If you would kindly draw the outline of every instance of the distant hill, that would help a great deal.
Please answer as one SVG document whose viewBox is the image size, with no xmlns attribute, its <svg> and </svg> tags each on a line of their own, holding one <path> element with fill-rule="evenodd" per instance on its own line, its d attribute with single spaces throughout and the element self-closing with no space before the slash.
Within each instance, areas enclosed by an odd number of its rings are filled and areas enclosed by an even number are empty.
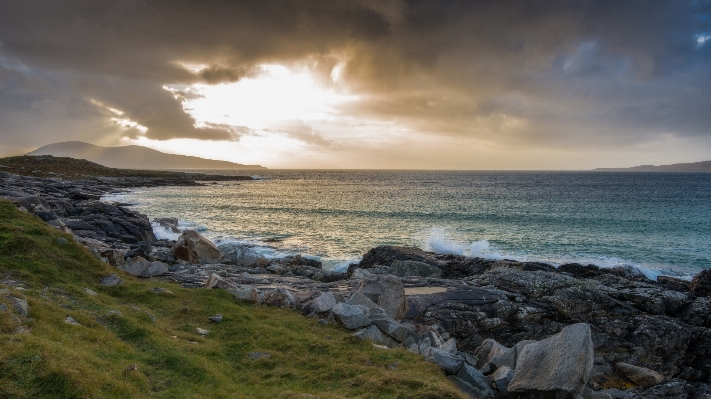
<svg viewBox="0 0 711 399">
<path fill-rule="evenodd" d="M 665 172 L 672 171 L 703 172 L 711 172 L 711 161 L 701 161 L 703 162 L 687 163 L 680 163 L 676 164 L 655 166 L 656 165 L 643 165 L 626 168 L 598 168 L 593 170 L 600 171 L 654 171 Z"/>
<path fill-rule="evenodd" d="M 29 156 L 50 155 L 57 157 L 67 157 L 79 159 L 85 159 L 111 168 L 156 170 L 169 169 L 267 169 L 258 165 L 246 165 L 224 161 L 212 160 L 191 156 L 168 154 L 145 147 L 135 145 L 116 147 L 104 147 L 77 141 L 70 141 L 47 145 L 27 154 Z"/>
</svg>

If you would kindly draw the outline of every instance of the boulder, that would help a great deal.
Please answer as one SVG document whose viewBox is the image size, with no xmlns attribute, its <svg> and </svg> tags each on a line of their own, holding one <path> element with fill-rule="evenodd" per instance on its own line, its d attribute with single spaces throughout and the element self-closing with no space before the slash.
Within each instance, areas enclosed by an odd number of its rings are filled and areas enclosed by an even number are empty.
<svg viewBox="0 0 711 399">
<path fill-rule="evenodd" d="M 383 332 L 397 341 L 402 343 L 406 348 L 416 343 L 416 337 L 413 331 L 403 323 L 399 323 L 386 315 L 372 315 L 370 318 L 375 325 Z"/>
<path fill-rule="evenodd" d="M 321 294 L 309 302 L 307 306 L 308 311 L 314 313 L 319 313 L 326 312 L 332 309 L 337 303 L 335 296 L 329 291 Z"/>
<path fill-rule="evenodd" d="M 444 350 L 452 354 L 457 354 L 458 352 L 457 347 L 457 343 L 455 338 L 451 338 L 445 342 L 441 345 L 440 349 Z"/>
<path fill-rule="evenodd" d="M 492 339 L 488 338 L 475 350 L 475 355 L 478 360 L 476 367 L 480 369 L 490 362 L 493 358 L 497 357 L 505 359 L 513 354 L 513 350 L 502 345 Z"/>
<path fill-rule="evenodd" d="M 278 287 L 274 289 L 265 293 L 263 303 L 267 305 L 288 308 L 293 308 L 295 305 L 295 300 L 293 294 L 289 290 L 284 287 Z"/>
<path fill-rule="evenodd" d="M 135 257 L 126 262 L 119 268 L 129 274 L 140 277 L 151 277 L 164 274 L 168 271 L 168 266 L 162 262 L 157 261 L 151 262 L 141 257 Z"/>
<path fill-rule="evenodd" d="M 360 306 L 354 305 L 350 305 L 343 303 L 337 303 L 331 310 L 338 320 L 347 328 L 352 330 L 362 327 L 368 326 L 373 323 L 363 311 Z"/>
<path fill-rule="evenodd" d="M 168 272 L 168 265 L 159 261 L 155 261 L 150 263 L 148 267 L 140 275 L 140 277 L 148 278 L 162 275 Z"/>
<path fill-rule="evenodd" d="M 515 374 L 513 370 L 506 366 L 504 366 L 497 369 L 490 377 L 499 392 L 503 395 L 507 395 L 507 389 Z"/>
<path fill-rule="evenodd" d="M 457 374 L 464 364 L 464 359 L 458 356 L 449 353 L 440 349 L 436 348 L 430 348 L 428 352 L 425 357 L 436 364 L 441 368 L 448 374 Z"/>
<path fill-rule="evenodd" d="M 441 270 L 435 266 L 433 266 L 423 262 L 405 260 L 405 261 L 398 260 L 393 262 L 387 270 L 387 273 L 393 275 L 400 277 L 431 277 L 440 278 L 442 274 Z"/>
<path fill-rule="evenodd" d="M 376 343 L 382 344 L 386 341 L 381 331 L 375 326 L 371 325 L 370 327 L 362 329 L 351 335 L 353 337 L 357 339 L 362 340 L 369 339 Z"/>
<path fill-rule="evenodd" d="M 514 377 L 508 387 L 508 393 L 512 398 L 569 399 L 576 399 L 582 392 L 591 375 L 594 355 L 590 329 L 589 324 L 579 323 L 564 328 L 557 334 L 539 342 L 529 344 L 523 348 L 518 360 Z"/>
<path fill-rule="evenodd" d="M 465 363 L 464 363 L 456 375 L 457 377 L 466 382 L 476 391 L 475 397 L 479 399 L 492 398 L 496 396 L 492 389 L 491 390 L 489 379 L 475 368 Z"/>
<path fill-rule="evenodd" d="M 385 310 L 388 315 L 397 320 L 403 319 L 408 309 L 408 303 L 405 294 L 404 288 L 399 278 L 389 275 L 375 275 L 361 280 L 355 288 L 353 292 L 359 292 L 367 297 L 376 304 Z"/>
<path fill-rule="evenodd" d="M 235 265 L 248 267 L 257 264 L 264 257 L 262 257 L 247 245 L 230 241 L 226 241 L 218 244 L 217 248 L 222 254 L 221 262 Z"/>
<path fill-rule="evenodd" d="M 181 235 L 172 249 L 174 255 L 176 259 L 183 260 L 195 264 L 215 263 L 223 256 L 218 248 L 208 240 L 194 230 L 186 230 Z"/>
<path fill-rule="evenodd" d="M 245 285 L 227 289 L 236 299 L 247 301 L 254 303 L 259 303 L 261 298 L 260 291 L 253 286 Z"/>
<path fill-rule="evenodd" d="M 135 276 L 139 276 L 142 272 L 148 268 L 151 263 L 142 257 L 135 257 L 128 260 L 122 265 L 119 268 L 127 273 Z"/>
<path fill-rule="evenodd" d="M 704 270 L 693 277 L 692 281 L 689 287 L 691 291 L 701 296 L 711 296 L 711 269 L 706 269 L 708 270 Z"/>
<path fill-rule="evenodd" d="M 663 375 L 653 370 L 647 368 L 636 366 L 622 362 L 615 364 L 615 369 L 633 382 L 646 388 L 648 388 L 662 383 L 665 379 Z"/>
</svg>

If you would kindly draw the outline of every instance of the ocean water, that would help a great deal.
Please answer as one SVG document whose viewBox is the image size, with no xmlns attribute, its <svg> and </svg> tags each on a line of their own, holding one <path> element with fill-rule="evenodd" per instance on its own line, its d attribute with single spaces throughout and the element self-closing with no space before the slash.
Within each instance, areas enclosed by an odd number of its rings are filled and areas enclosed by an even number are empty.
<svg viewBox="0 0 711 399">
<path fill-rule="evenodd" d="M 151 217 L 178 217 L 182 228 L 194 228 L 216 242 L 232 241 L 250 245 L 266 256 L 301 253 L 323 260 L 325 268 L 340 269 L 357 260 L 369 249 L 378 245 L 411 245 L 435 252 L 492 258 L 550 262 L 557 265 L 572 262 L 609 267 L 630 265 L 653 277 L 661 274 L 688 277 L 711 267 L 711 173 L 601 172 L 491 172 L 413 171 L 324 171 L 270 170 L 260 172 L 261 180 L 217 183 L 202 187 L 166 187 L 142 189 L 106 198 L 136 204 L 133 208 Z M 175 238 L 172 234 L 155 225 L 158 237 Z"/>
</svg>

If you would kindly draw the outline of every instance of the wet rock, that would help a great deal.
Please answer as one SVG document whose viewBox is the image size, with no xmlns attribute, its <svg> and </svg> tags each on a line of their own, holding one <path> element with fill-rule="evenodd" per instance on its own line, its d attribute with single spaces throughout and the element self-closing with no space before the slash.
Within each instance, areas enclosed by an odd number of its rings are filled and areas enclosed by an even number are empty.
<svg viewBox="0 0 711 399">
<path fill-rule="evenodd" d="M 632 365 L 624 362 L 615 364 L 615 369 L 633 382 L 646 388 L 648 388 L 662 383 L 665 379 L 663 375 L 653 370 L 642 367 Z"/>
<path fill-rule="evenodd" d="M 194 230 L 186 230 L 181 235 L 172 249 L 175 258 L 181 260 L 196 264 L 217 263 L 222 256 L 220 250 L 212 243 Z"/>
<path fill-rule="evenodd" d="M 389 316 L 397 320 L 402 319 L 407 312 L 408 306 L 403 285 L 399 278 L 388 275 L 375 275 L 361 280 L 353 291 L 363 294 L 379 306 L 384 309 Z"/>
<path fill-rule="evenodd" d="M 229 241 L 218 243 L 217 247 L 222 254 L 221 262 L 241 266 L 249 267 L 257 264 L 262 257 L 247 245 Z"/>
<path fill-rule="evenodd" d="M 593 366 L 593 347 L 589 325 L 580 323 L 563 328 L 560 333 L 541 341 L 527 345 L 523 349 L 518 360 L 514 377 L 508 387 L 508 394 L 514 398 L 547 398 L 576 399 L 582 392 L 590 376 Z"/>
</svg>

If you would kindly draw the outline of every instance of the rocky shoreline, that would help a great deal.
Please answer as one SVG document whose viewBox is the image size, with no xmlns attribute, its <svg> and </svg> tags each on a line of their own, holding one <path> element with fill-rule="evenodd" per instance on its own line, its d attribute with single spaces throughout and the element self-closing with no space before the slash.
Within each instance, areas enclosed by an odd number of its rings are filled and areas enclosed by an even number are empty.
<svg viewBox="0 0 711 399">
<path fill-rule="evenodd" d="M 120 204 L 101 202 L 99 197 L 128 188 L 171 184 L 163 180 L 120 178 L 73 180 L 21 176 L 0 171 L 0 195 L 59 229 L 69 232 L 101 259 L 132 275 L 177 283 L 187 287 L 226 289 L 239 299 L 295 309 L 307 315 L 354 330 L 353 339 L 369 339 L 384 348 L 402 346 L 436 363 L 467 393 L 476 398 L 711 398 L 711 270 L 698 274 L 691 283 L 669 277 L 652 281 L 632 268 L 602 269 L 592 265 L 567 264 L 556 268 L 545 263 L 493 260 L 429 253 L 413 247 L 376 247 L 367 252 L 360 263 L 351 265 L 346 274 L 323 270 L 319 262 L 301 255 L 276 259 L 263 258 L 246 246 L 227 244 L 216 246 L 193 231 L 183 231 L 178 241 L 157 240 L 147 217 Z M 176 218 L 153 221 L 178 233 Z M 120 276 L 109 276 L 104 284 L 120 284 Z"/>
</svg>

